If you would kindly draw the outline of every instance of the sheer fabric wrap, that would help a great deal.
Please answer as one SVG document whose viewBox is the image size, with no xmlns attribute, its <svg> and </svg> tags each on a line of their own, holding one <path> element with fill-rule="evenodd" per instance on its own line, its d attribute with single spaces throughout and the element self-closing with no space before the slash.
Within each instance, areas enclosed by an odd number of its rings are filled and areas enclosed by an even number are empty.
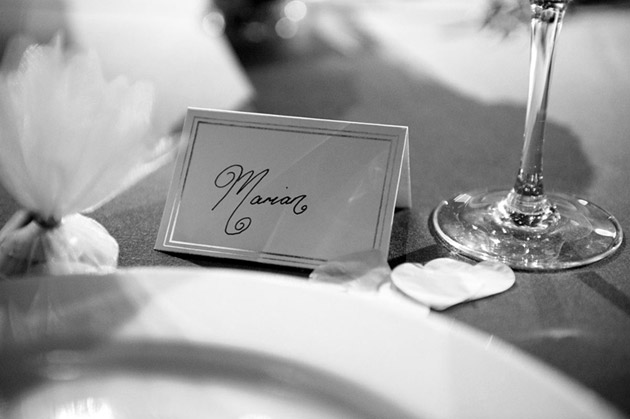
<svg viewBox="0 0 630 419">
<path fill-rule="evenodd" d="M 0 75 L 0 182 L 22 209 L 12 217 L 0 231 L 0 275 L 13 276 L 28 273 L 43 273 L 58 274 L 111 271 L 117 267 L 118 244 L 98 222 L 83 215 L 99 207 L 169 160 L 174 153 L 175 145 L 171 138 L 157 138 L 151 130 L 153 91 L 151 84 L 143 82 L 131 83 L 122 76 L 108 82 L 104 79 L 98 58 L 94 53 L 66 53 L 58 38 L 49 45 L 30 45 L 24 52 L 18 65 Z"/>
</svg>

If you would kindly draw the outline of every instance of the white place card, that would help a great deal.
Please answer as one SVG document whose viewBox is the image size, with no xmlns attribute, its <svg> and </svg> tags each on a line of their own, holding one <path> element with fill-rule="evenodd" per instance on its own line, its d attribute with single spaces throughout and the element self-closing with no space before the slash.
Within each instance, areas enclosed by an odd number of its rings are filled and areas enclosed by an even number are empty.
<svg viewBox="0 0 630 419">
<path fill-rule="evenodd" d="M 379 249 L 387 255 L 395 207 L 409 207 L 411 203 L 409 183 L 408 127 L 190 108 L 181 135 L 186 144 L 179 153 L 155 246 L 156 250 L 293 266 L 311 269 L 333 258 L 370 249 Z"/>
</svg>

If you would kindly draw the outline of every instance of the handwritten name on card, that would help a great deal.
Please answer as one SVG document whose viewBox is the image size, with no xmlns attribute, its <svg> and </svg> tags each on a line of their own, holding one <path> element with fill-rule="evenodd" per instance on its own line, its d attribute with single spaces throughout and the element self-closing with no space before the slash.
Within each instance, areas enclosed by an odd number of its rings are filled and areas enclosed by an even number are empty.
<svg viewBox="0 0 630 419">
<path fill-rule="evenodd" d="M 265 177 L 269 174 L 270 169 L 266 168 L 256 174 L 253 170 L 245 171 L 242 165 L 237 164 L 233 164 L 222 170 L 214 180 L 215 187 L 222 189 L 226 189 L 226 193 L 220 198 L 212 208 L 212 212 L 229 196 L 244 196 L 234 208 L 226 222 L 224 232 L 228 235 L 240 234 L 249 228 L 252 221 L 251 217 L 245 216 L 241 218 L 234 215 L 246 201 L 250 205 L 290 206 L 294 215 L 299 215 L 305 212 L 309 206 L 302 203 L 308 196 L 304 194 L 293 196 L 277 196 L 271 197 L 267 196 L 263 197 L 258 194 L 249 199 L 254 190 Z"/>
<path fill-rule="evenodd" d="M 211 110 L 189 109 L 182 134 L 187 146 L 179 154 L 155 246 L 156 250 L 229 258 L 310 268 L 341 255 L 371 249 L 388 250 L 395 205 L 402 174 L 408 176 L 408 165 L 403 169 L 407 144 L 407 128 L 403 127 Z M 403 192 L 408 202 L 409 190 Z"/>
</svg>

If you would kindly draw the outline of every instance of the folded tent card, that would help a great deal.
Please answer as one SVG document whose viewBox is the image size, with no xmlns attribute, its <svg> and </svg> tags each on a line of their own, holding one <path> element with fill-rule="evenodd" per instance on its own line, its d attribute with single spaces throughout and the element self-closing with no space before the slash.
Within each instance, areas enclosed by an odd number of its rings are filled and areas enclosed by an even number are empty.
<svg viewBox="0 0 630 419">
<path fill-rule="evenodd" d="M 9 220 L 0 232 L 0 275 L 13 276 L 28 273 L 62 274 L 85 272 L 106 272 L 117 268 L 118 244 L 99 223 L 83 215 L 99 207 L 169 160 L 175 154 L 176 144 L 170 137 L 159 138 L 152 132 L 151 119 L 153 100 L 152 86 L 144 82 L 131 83 L 122 76 L 108 82 L 104 79 L 98 57 L 91 52 L 66 52 L 59 37 L 49 45 L 30 45 L 25 49 L 17 66 L 4 68 L 0 78 L 0 182 L 22 209 Z"/>
<path fill-rule="evenodd" d="M 188 112 L 182 133 L 182 142 L 188 145 L 181 148 L 156 241 L 155 248 L 162 251 L 193 254 L 299 267 L 310 269 L 344 254 L 378 249 L 387 255 L 395 207 L 410 207 L 408 144 L 408 127 L 353 122 L 191 108 Z"/>
</svg>

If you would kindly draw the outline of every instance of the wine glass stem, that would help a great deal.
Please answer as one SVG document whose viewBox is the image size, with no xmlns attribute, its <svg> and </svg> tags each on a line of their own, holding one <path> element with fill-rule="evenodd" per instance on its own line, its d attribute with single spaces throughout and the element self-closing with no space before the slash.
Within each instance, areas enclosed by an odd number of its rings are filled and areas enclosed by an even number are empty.
<svg viewBox="0 0 630 419">
<path fill-rule="evenodd" d="M 553 216 L 554 209 L 545 196 L 543 184 L 543 147 L 545 131 L 548 96 L 554 49 L 566 8 L 566 2 L 531 0 L 532 13 L 531 24 L 529 88 L 524 135 L 524 143 L 520 167 L 515 184 L 506 201 L 506 209 L 513 221 L 520 225 L 533 227 Z"/>
</svg>

